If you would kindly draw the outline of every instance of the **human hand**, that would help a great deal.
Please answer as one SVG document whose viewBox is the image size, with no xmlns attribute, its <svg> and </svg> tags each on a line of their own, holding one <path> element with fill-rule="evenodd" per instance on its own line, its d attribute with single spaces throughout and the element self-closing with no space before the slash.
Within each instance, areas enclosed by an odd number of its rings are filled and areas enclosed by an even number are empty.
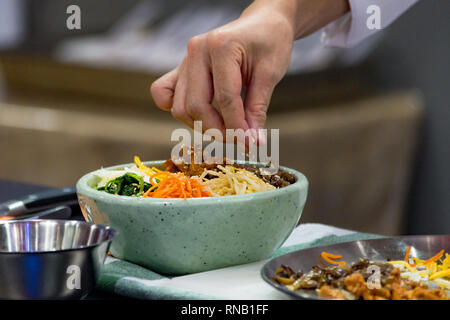
<svg viewBox="0 0 450 320">
<path fill-rule="evenodd" d="M 154 100 L 158 107 L 171 112 L 173 117 L 192 127 L 195 120 L 201 120 L 203 129 L 217 128 L 225 134 L 225 129 L 257 129 L 265 127 L 266 114 L 274 88 L 284 75 L 289 65 L 294 37 L 294 29 L 291 20 L 271 1 L 256 1 L 235 21 L 204 34 L 192 38 L 188 43 L 187 54 L 182 63 L 175 69 L 160 78 L 151 85 L 151 92 Z M 241 91 L 245 86 L 245 97 L 241 99 Z M 217 106 L 217 110 L 213 105 L 213 99 Z"/>
</svg>

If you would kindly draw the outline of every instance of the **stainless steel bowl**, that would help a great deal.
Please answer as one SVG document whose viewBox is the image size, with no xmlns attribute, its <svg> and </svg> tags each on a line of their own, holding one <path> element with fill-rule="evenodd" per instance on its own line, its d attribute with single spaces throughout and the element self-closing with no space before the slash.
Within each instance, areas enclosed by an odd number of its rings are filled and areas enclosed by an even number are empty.
<svg viewBox="0 0 450 320">
<path fill-rule="evenodd" d="M 28 221 L 11 221 L 0 224 L 0 299 L 81 299 L 88 295 L 95 286 L 97 280 L 111 241 L 114 235 L 114 230 L 106 226 L 78 221 L 46 220 L 32 220 Z"/>
</svg>

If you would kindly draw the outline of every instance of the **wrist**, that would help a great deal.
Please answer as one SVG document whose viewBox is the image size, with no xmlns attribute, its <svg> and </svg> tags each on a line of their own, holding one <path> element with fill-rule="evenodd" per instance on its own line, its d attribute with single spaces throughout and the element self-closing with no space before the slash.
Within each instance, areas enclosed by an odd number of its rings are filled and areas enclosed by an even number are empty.
<svg viewBox="0 0 450 320">
<path fill-rule="evenodd" d="M 300 39 L 318 30 L 347 13 L 350 9 L 349 0 L 255 0 L 249 7 L 242 12 L 241 17 L 253 14 L 263 14 L 269 19 L 273 20 L 277 17 L 284 21 L 292 31 L 292 40 Z"/>
<path fill-rule="evenodd" d="M 349 0 L 294 0 L 296 3 L 295 9 L 294 28 L 295 40 L 300 39 L 322 28 L 331 22 L 336 20 L 345 14 L 350 10 Z"/>
<path fill-rule="evenodd" d="M 296 17 L 297 6 L 298 0 L 254 0 L 253 3 L 242 12 L 241 17 L 244 17 L 256 14 L 264 16 L 264 19 L 273 22 L 277 21 L 282 23 L 282 25 L 288 27 L 292 36 L 292 41 L 296 40 L 295 39 Z"/>
</svg>

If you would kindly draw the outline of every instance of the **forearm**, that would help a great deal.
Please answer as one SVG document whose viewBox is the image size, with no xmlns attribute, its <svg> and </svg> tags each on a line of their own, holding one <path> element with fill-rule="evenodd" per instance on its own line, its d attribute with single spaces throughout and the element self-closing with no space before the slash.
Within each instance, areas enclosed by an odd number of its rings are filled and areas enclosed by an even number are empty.
<svg viewBox="0 0 450 320">
<path fill-rule="evenodd" d="M 300 39 L 322 28 L 331 22 L 342 16 L 350 10 L 348 0 L 255 0 L 243 13 L 243 15 L 250 13 L 255 10 L 267 10 L 269 16 L 278 13 L 282 15 L 289 23 L 292 27 L 293 30 L 294 40 Z"/>
</svg>

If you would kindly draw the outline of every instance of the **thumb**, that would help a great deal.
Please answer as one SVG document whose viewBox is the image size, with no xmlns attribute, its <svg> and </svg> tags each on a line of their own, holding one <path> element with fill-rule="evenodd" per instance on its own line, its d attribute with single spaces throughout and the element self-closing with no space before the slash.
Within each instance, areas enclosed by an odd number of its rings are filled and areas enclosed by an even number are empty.
<svg viewBox="0 0 450 320">
<path fill-rule="evenodd" d="M 168 111 L 172 108 L 175 88 L 178 80 L 178 73 L 179 67 L 178 67 L 164 75 L 151 84 L 150 90 L 155 103 L 159 108 L 163 110 Z"/>
</svg>

